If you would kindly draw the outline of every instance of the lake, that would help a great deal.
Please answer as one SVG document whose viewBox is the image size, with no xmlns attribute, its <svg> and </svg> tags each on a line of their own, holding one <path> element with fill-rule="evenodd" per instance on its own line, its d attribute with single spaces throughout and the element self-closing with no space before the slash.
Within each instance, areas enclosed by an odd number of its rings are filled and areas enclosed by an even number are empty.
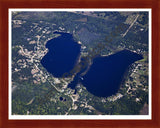
<svg viewBox="0 0 160 128">
<path fill-rule="evenodd" d="M 88 72 L 82 77 L 84 79 L 80 81 L 82 82 L 82 83 L 86 88 L 89 92 L 96 96 L 101 97 L 105 97 L 113 95 L 117 93 L 120 86 L 122 80 L 124 76 L 125 71 L 127 70 L 128 66 L 138 60 L 142 59 L 144 58 L 140 55 L 136 53 L 132 52 L 128 50 L 122 50 L 122 51 L 115 53 L 115 54 L 104 57 L 98 57 L 94 59 L 92 64 Z"/>
<path fill-rule="evenodd" d="M 88 68 L 81 69 L 75 76 L 73 81 L 67 85 L 70 88 L 75 89 L 76 85 L 79 83 L 83 84 L 89 92 L 96 96 L 101 97 L 107 97 L 113 95 L 117 93 L 119 89 L 124 76 L 124 74 L 128 68 L 131 64 L 138 60 L 143 59 L 142 55 L 132 52 L 128 50 L 123 50 L 108 56 L 101 56 L 97 57 L 92 60 L 93 61 L 89 68 L 85 74 L 83 74 Z M 47 42 L 46 46 L 49 50 L 49 52 L 42 58 L 41 63 L 46 70 L 52 74 L 55 77 L 61 78 L 62 77 L 64 73 L 68 72 L 68 73 L 77 65 L 80 58 L 81 45 L 74 41 L 74 40 L 71 34 L 67 33 L 55 32 L 55 34 L 59 34 L 61 35 L 56 38 L 52 39 Z M 81 60 L 83 59 L 82 57 Z"/>
<path fill-rule="evenodd" d="M 46 43 L 46 48 L 50 49 L 49 50 L 49 52 L 42 58 L 41 63 L 45 69 L 55 77 L 62 77 L 64 73 L 69 72 L 72 70 L 77 63 L 80 55 L 81 45 L 74 41 L 74 40 L 71 34 L 67 33 L 58 32 L 54 32 L 54 34 L 59 34 L 61 35 L 56 38 L 54 38 L 50 40 Z"/>
</svg>

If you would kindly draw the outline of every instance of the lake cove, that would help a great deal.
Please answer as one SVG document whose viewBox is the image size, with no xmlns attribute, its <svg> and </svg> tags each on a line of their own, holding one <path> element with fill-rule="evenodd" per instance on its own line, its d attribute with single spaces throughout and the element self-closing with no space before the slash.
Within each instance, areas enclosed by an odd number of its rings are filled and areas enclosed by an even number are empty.
<svg viewBox="0 0 160 128">
<path fill-rule="evenodd" d="M 69 72 L 72 70 L 77 63 L 80 56 L 81 45 L 74 41 L 74 40 L 71 34 L 67 33 L 58 32 L 54 32 L 54 34 L 59 34 L 61 35 L 56 38 L 54 38 L 50 40 L 46 43 L 46 48 L 50 49 L 49 50 L 49 52 L 42 58 L 41 63 L 45 69 L 55 77 L 62 77 L 64 73 Z"/>
<path fill-rule="evenodd" d="M 130 64 L 134 63 L 135 61 L 143 59 L 144 58 L 140 55 L 136 53 L 132 52 L 128 50 L 122 50 L 122 51 L 115 53 L 115 54 L 103 57 L 98 57 L 94 59 L 93 58 L 93 62 L 88 71 L 84 76 L 80 76 L 82 77 L 81 82 L 86 88 L 89 92 L 96 96 L 101 97 L 107 97 L 113 95 L 117 93 L 119 88 L 125 72 Z"/>
</svg>

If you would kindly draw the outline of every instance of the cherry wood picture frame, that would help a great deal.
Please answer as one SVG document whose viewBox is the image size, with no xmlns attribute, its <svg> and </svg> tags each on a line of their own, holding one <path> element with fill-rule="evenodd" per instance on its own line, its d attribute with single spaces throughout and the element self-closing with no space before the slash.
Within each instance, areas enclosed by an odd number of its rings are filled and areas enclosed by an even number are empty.
<svg viewBox="0 0 160 128">
<path fill-rule="evenodd" d="M 128 0 L 30 0 L 32 1 L 24 0 L 0 0 L 0 128 L 39 128 L 59 128 L 57 127 L 64 128 L 91 128 L 89 127 L 96 128 L 116 127 L 120 128 L 129 127 L 156 128 L 160 128 L 160 55 L 159 51 L 160 45 L 159 37 L 160 35 L 160 0 L 136 0 L 132 1 Z M 152 9 L 152 111 L 152 120 L 9 120 L 8 115 L 9 108 L 8 107 L 8 85 L 9 87 L 8 79 L 9 75 L 8 72 L 9 62 L 8 64 L 9 51 L 8 46 L 9 40 L 8 35 L 9 37 L 9 28 L 8 24 L 9 20 L 8 18 L 9 12 L 9 8 L 13 9 L 16 8 L 40 8 L 38 9 L 45 8 L 136 8 L 134 9 L 143 8 L 148 8 Z"/>
</svg>

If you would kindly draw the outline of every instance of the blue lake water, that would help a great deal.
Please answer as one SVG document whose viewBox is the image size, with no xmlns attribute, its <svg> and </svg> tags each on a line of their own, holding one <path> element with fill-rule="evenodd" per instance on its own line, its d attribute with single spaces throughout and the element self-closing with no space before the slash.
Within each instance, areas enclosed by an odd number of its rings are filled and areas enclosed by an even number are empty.
<svg viewBox="0 0 160 128">
<path fill-rule="evenodd" d="M 118 90 L 122 80 L 124 76 L 125 71 L 127 70 L 128 66 L 134 62 L 143 58 L 141 55 L 134 53 L 128 50 L 123 50 L 112 55 L 104 57 L 98 57 L 93 60 L 93 63 L 90 68 L 88 72 L 83 76 L 83 80 L 81 80 L 82 84 L 85 86 L 88 91 L 94 95 L 101 97 L 105 97 L 110 96 L 116 93 L 117 93 Z"/>
<path fill-rule="evenodd" d="M 82 83 L 86 88 L 89 92 L 96 96 L 101 97 L 105 97 L 110 96 L 114 94 L 118 91 L 119 88 L 125 72 L 130 64 L 131 64 L 138 60 L 142 59 L 144 58 L 140 55 L 136 53 L 132 52 L 128 50 L 122 50 L 122 51 L 115 53 L 115 54 L 103 57 L 97 57 L 93 59 L 93 62 L 86 74 L 82 76 L 82 74 L 85 70 L 85 68 L 80 70 L 74 78 L 74 80 L 67 86 L 73 89 L 75 88 L 78 83 Z M 60 34 L 62 35 L 58 37 L 48 41 L 46 45 L 46 46 L 49 50 L 49 52 L 42 58 L 41 63 L 46 70 L 51 73 L 55 77 L 62 77 L 64 73 L 69 72 L 78 64 L 77 60 L 79 59 L 80 55 L 81 45 L 74 41 L 72 35 L 68 33 L 63 33 L 57 32 L 55 33 Z"/>
<path fill-rule="evenodd" d="M 81 45 L 74 41 L 72 35 L 68 33 L 55 32 L 55 34 L 62 34 L 58 37 L 50 40 L 46 43 L 46 48 L 50 49 L 49 50 L 49 52 L 42 58 L 41 63 L 46 70 L 51 73 L 54 77 L 62 77 L 64 73 L 69 72 L 70 72 L 77 63 L 78 59 L 80 55 Z"/>
</svg>

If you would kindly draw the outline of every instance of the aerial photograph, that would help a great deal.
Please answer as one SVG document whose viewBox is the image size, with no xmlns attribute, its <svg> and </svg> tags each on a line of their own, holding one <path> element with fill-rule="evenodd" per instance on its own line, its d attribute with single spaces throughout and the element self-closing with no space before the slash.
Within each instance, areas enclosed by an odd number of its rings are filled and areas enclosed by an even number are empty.
<svg viewBox="0 0 160 128">
<path fill-rule="evenodd" d="M 150 63 L 149 54 L 149 11 L 124 11 L 116 10 L 110 11 L 104 10 L 72 10 L 62 11 L 58 10 L 50 11 L 40 11 L 34 10 L 28 11 L 15 9 L 11 11 L 10 30 L 11 28 L 10 55 L 11 59 L 10 68 L 10 75 L 11 115 L 69 115 L 139 115 L 149 115 L 149 88 L 149 61 Z"/>
</svg>

